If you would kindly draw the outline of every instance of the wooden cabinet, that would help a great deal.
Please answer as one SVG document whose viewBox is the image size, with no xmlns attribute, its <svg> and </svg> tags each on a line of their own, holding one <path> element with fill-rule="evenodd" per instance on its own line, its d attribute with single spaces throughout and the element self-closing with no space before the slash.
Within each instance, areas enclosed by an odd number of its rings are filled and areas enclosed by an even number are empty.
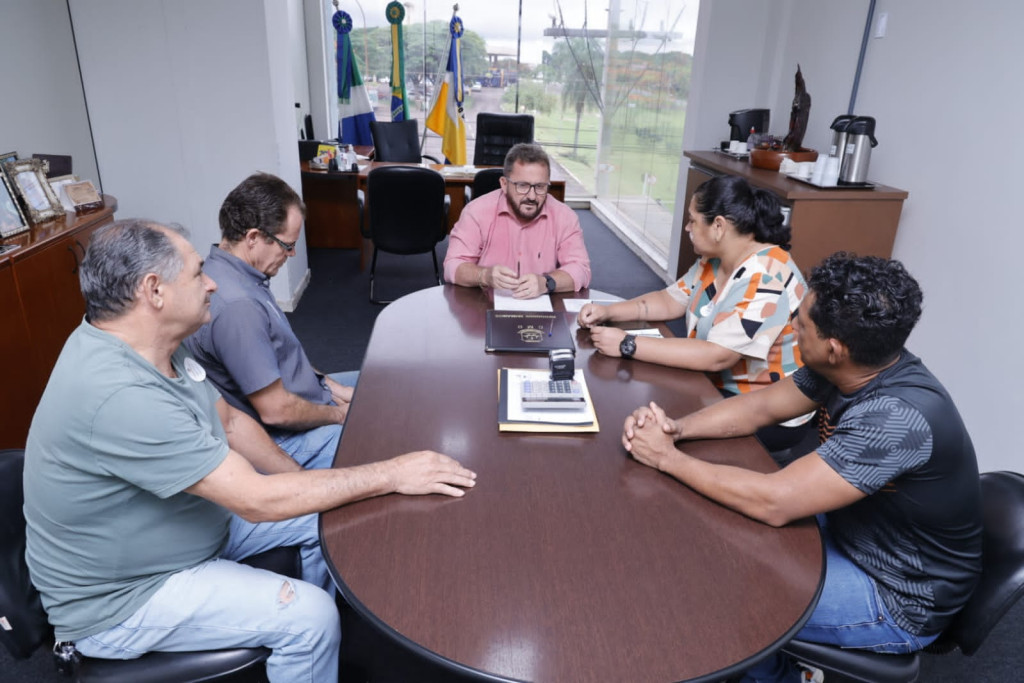
<svg viewBox="0 0 1024 683">
<path fill-rule="evenodd" d="M 30 232 L 4 240 L 2 244 L 18 244 L 19 248 L 0 256 L 0 350 L 2 354 L 0 402 L 0 448 L 24 446 L 31 418 L 55 362 L 68 336 L 82 320 L 85 308 L 78 281 L 78 268 L 92 232 L 113 220 L 116 203 L 114 197 L 104 196 L 104 207 L 84 215 L 66 214 L 64 218 L 33 226 Z"/>
<path fill-rule="evenodd" d="M 890 258 L 903 203 L 908 195 L 906 191 L 878 184 L 872 189 L 822 189 L 789 178 L 776 172 L 751 167 L 746 161 L 735 160 L 712 151 L 704 152 L 689 151 L 684 153 L 691 161 L 687 179 L 685 200 L 688 206 L 693 193 L 701 183 L 713 176 L 727 174 L 744 177 L 754 186 L 772 191 L 790 211 L 789 221 L 792 229 L 792 256 L 805 274 L 830 254 L 842 250 Z M 687 271 L 696 259 L 690 240 L 684 233 L 680 242 L 677 278 Z"/>
<path fill-rule="evenodd" d="M 8 261 L 0 261 L 0 335 L 0 362 L 2 381 L 0 392 L 0 423 L 3 435 L 0 447 L 19 447 L 24 445 L 24 436 L 43 387 L 33 353 L 22 308 L 16 304 L 18 297 L 12 264 Z"/>
</svg>

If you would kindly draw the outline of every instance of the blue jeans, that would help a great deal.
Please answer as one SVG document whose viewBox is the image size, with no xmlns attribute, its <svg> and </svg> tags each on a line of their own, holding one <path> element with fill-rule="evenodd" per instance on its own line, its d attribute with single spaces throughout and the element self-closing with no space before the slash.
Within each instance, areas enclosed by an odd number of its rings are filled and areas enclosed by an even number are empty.
<svg viewBox="0 0 1024 683">
<path fill-rule="evenodd" d="M 305 469 L 326 469 L 332 466 L 343 427 L 339 425 L 327 425 L 303 431 L 268 430 L 276 443 Z M 360 371 L 348 371 L 328 375 L 331 379 L 345 386 L 356 386 Z"/>
<path fill-rule="evenodd" d="M 132 659 L 150 651 L 188 651 L 263 646 L 273 650 L 266 666 L 271 683 L 316 683 L 337 681 L 341 623 L 334 600 L 322 587 L 331 584 L 318 542 L 317 515 L 313 514 L 278 522 L 253 524 L 234 516 L 230 526 L 230 538 L 221 558 L 172 574 L 163 585 L 137 612 L 115 627 L 77 641 L 77 649 L 86 656 L 114 659 Z M 303 580 L 292 579 L 231 561 L 282 545 L 302 545 Z"/>
<path fill-rule="evenodd" d="M 900 628 L 884 605 L 875 581 L 835 546 L 828 533 L 824 531 L 827 564 L 825 581 L 819 601 L 808 621 L 794 639 L 828 644 L 841 647 L 897 654 L 915 652 L 930 644 L 937 636 L 916 636 Z M 742 679 L 743 683 L 794 682 L 802 680 L 799 671 L 788 655 L 779 652 L 747 670 Z"/>
<path fill-rule="evenodd" d="M 339 616 L 333 598 L 333 587 L 319 543 L 317 513 L 275 522 L 252 523 L 234 515 L 229 524 L 229 538 L 220 558 L 173 574 L 139 610 L 117 626 L 75 642 L 77 649 L 86 656 L 113 659 L 132 659 L 150 651 L 189 651 L 262 646 L 273 649 L 266 666 L 271 683 L 316 683 L 337 681 L 341 634 Z M 342 428 L 336 425 L 286 435 L 278 442 L 306 468 L 331 467 Z M 234 562 L 273 548 L 299 545 L 302 562 L 302 580 L 296 580 Z M 340 384 L 354 385 L 359 372 L 331 375 Z"/>
</svg>

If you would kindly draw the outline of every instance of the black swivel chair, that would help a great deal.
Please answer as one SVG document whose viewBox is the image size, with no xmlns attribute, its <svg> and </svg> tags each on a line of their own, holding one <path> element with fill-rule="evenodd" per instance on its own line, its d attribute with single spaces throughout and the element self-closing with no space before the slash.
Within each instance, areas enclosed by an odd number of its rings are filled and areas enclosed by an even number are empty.
<svg viewBox="0 0 1024 683">
<path fill-rule="evenodd" d="M 24 557 L 26 545 L 22 482 L 24 451 L 20 449 L 0 450 L 0 615 L 6 619 L 11 629 L 0 629 L 0 640 L 15 659 L 27 659 L 44 642 L 52 646 L 53 633 L 41 604 L 40 596 L 31 583 Z M 268 648 L 259 647 L 194 652 L 150 653 L 134 660 L 110 660 L 81 657 L 73 672 L 76 683 L 197 683 L 203 681 L 249 681 L 266 683 L 264 664 L 271 652 Z M 301 576 L 301 561 L 297 548 L 288 547 L 275 549 L 246 559 L 245 563 L 297 578 Z"/>
<path fill-rule="evenodd" d="M 1014 472 L 989 472 L 981 475 L 983 518 L 983 549 L 982 576 L 971 598 L 947 629 L 924 651 L 940 654 L 959 648 L 962 653 L 969 656 L 975 653 L 996 624 L 1024 594 L 1024 475 Z M 918 654 L 900 655 L 881 654 L 801 641 L 792 641 L 781 649 L 796 659 L 828 672 L 836 673 L 854 681 L 869 683 L 910 683 L 918 679 L 920 660 Z"/>
<path fill-rule="evenodd" d="M 503 168 L 488 168 L 477 171 L 474 177 L 472 184 L 465 188 L 465 201 L 467 204 L 475 197 L 479 197 L 492 191 L 500 188 L 500 179 L 503 175 Z"/>
<path fill-rule="evenodd" d="M 473 164 L 479 166 L 499 166 L 504 164 L 505 157 L 511 147 L 518 143 L 532 143 L 534 139 L 534 119 L 532 115 L 481 112 L 477 116 Z"/>
<path fill-rule="evenodd" d="M 372 121 L 370 124 L 374 147 L 373 161 L 382 162 L 421 163 L 423 159 L 428 159 L 435 163 L 442 163 L 433 156 L 421 154 L 420 140 L 417 120 L 412 119 L 398 122 L 386 122 Z"/>
<path fill-rule="evenodd" d="M 413 166 L 385 166 L 372 169 L 367 176 L 367 192 L 369 196 L 369 220 L 364 236 L 372 241 L 374 249 L 371 263 L 369 300 L 374 304 L 385 304 L 391 301 L 375 298 L 374 281 L 378 251 L 404 255 L 431 253 L 436 283 L 442 284 L 434 246 L 445 237 L 450 201 L 445 192 L 445 180 L 441 174 L 431 169 Z"/>
</svg>

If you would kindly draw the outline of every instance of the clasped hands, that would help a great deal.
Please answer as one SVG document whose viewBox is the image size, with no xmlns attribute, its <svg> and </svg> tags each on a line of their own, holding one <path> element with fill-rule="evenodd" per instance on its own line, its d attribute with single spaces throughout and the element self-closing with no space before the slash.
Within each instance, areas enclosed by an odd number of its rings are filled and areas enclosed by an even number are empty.
<svg viewBox="0 0 1024 683">
<path fill-rule="evenodd" d="M 591 339 L 595 347 L 600 353 L 612 357 L 620 357 L 620 344 L 626 335 L 626 331 L 619 328 L 601 326 L 600 323 L 608 319 L 607 307 L 592 303 L 587 303 L 581 308 L 577 318 L 578 325 L 582 328 L 590 330 Z"/>
<path fill-rule="evenodd" d="M 496 289 L 510 290 L 514 298 L 521 299 L 531 299 L 546 293 L 546 280 L 542 274 L 526 274 L 520 275 L 514 270 L 506 266 L 495 265 L 487 267 L 481 267 L 480 275 L 481 285 Z"/>
<path fill-rule="evenodd" d="M 622 437 L 622 445 L 638 462 L 661 471 L 664 461 L 678 453 L 673 443 L 683 437 L 678 422 L 669 418 L 661 407 L 652 401 L 646 406 L 641 406 L 625 419 Z"/>
</svg>

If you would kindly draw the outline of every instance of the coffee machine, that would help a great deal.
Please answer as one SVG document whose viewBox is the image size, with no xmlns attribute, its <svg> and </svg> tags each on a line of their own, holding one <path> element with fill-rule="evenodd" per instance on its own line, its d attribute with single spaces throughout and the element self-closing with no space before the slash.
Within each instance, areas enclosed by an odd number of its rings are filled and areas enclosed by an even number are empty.
<svg viewBox="0 0 1024 683">
<path fill-rule="evenodd" d="M 728 122 L 731 128 L 730 133 L 730 140 L 747 141 L 752 127 L 755 133 L 767 133 L 769 129 L 770 115 L 770 109 L 746 109 L 730 112 Z"/>
</svg>

